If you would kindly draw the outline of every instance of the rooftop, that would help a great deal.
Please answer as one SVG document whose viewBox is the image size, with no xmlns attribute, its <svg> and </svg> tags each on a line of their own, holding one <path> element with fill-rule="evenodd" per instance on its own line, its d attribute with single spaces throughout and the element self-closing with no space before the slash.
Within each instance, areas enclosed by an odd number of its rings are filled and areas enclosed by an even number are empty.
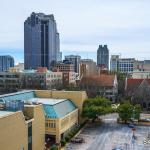
<svg viewBox="0 0 150 150">
<path fill-rule="evenodd" d="M 66 100 L 67 99 L 59 99 L 45 98 L 32 98 L 28 100 L 32 102 L 41 103 L 47 105 L 52 105 L 52 106 L 62 102 Z"/>
<path fill-rule="evenodd" d="M 66 99 L 60 99 L 44 98 L 32 98 L 28 100 L 32 102 L 42 103 L 43 105 L 44 110 L 45 112 L 45 116 L 48 118 L 62 118 L 69 113 L 75 110 L 76 108 L 77 110 L 77 108 L 74 103 L 70 100 Z"/>
<path fill-rule="evenodd" d="M 0 96 L 0 99 L 4 99 L 2 100 L 7 101 L 21 100 L 25 102 L 25 105 L 32 106 L 38 104 L 42 104 L 45 112 L 45 117 L 48 118 L 62 118 L 69 113 L 77 109 L 77 108 L 73 102 L 71 100 L 67 99 L 60 99 L 46 98 L 42 98 L 36 97 L 36 95 L 34 91 L 21 91 L 23 92 L 18 92 L 9 94 L 5 94 Z M 1 116 L 1 114 L 3 115 L 9 114 L 11 112 L 5 111 L 7 112 L 3 111 L 0 115 Z"/>
<path fill-rule="evenodd" d="M 3 117 L 14 113 L 15 112 L 7 111 L 1 111 L 0 109 L 0 117 Z"/>
<path fill-rule="evenodd" d="M 80 84 L 92 85 L 105 86 L 113 86 L 114 85 L 115 75 L 101 75 L 99 76 L 86 76 L 82 78 Z"/>
</svg>

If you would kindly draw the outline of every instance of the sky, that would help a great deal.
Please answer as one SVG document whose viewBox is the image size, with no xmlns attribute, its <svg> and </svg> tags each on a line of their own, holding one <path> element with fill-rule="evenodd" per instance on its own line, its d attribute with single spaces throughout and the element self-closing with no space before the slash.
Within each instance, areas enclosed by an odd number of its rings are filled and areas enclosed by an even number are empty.
<svg viewBox="0 0 150 150">
<path fill-rule="evenodd" d="M 24 40 L 24 22 L 27 17 L 33 12 L 42 12 L 46 14 L 54 14 L 55 19 L 57 23 L 57 27 L 60 34 L 60 46 L 63 56 L 69 54 L 77 54 L 82 56 L 82 58 L 91 58 L 96 60 L 96 52 L 99 45 L 107 44 L 110 51 L 110 55 L 115 54 L 119 54 L 122 58 L 127 57 L 133 57 L 140 60 L 146 59 L 150 59 L 150 0 L 0 0 L 0 55 L 9 54 L 15 57 L 15 62 L 23 62 Z"/>
</svg>

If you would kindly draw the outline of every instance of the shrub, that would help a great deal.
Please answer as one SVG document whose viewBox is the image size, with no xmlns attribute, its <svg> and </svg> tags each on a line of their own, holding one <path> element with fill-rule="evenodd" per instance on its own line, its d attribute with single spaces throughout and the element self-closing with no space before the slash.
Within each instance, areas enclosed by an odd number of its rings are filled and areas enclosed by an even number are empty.
<svg viewBox="0 0 150 150">
<path fill-rule="evenodd" d="M 66 136 L 65 138 L 66 142 L 69 142 L 70 141 L 70 137 Z"/>
<path fill-rule="evenodd" d="M 57 146 L 55 145 L 54 145 L 49 149 L 52 150 L 58 150 Z"/>
<path fill-rule="evenodd" d="M 65 139 L 62 139 L 61 142 L 61 146 L 65 146 L 66 144 L 66 143 Z"/>
</svg>

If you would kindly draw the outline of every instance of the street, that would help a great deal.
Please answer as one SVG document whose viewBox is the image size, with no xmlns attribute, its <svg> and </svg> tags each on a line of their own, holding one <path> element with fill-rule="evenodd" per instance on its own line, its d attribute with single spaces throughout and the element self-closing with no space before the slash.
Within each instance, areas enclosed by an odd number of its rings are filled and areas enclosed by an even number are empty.
<svg viewBox="0 0 150 150">
<path fill-rule="evenodd" d="M 74 144 L 70 143 L 66 146 L 66 150 L 111 150 L 114 148 L 121 148 L 124 150 L 149 150 L 150 148 L 150 143 L 148 143 L 148 137 L 147 139 L 148 133 L 149 131 L 150 133 L 150 127 L 146 126 L 136 126 L 136 128 L 135 135 L 136 139 L 133 139 L 133 131 L 128 126 L 128 125 L 117 124 L 116 119 L 117 121 L 117 114 L 110 114 L 112 115 L 107 115 L 102 117 L 103 121 L 103 123 L 90 123 L 86 125 L 86 126 L 81 132 L 78 136 L 79 137 L 83 137 L 85 141 L 85 143 L 79 144 Z"/>
</svg>

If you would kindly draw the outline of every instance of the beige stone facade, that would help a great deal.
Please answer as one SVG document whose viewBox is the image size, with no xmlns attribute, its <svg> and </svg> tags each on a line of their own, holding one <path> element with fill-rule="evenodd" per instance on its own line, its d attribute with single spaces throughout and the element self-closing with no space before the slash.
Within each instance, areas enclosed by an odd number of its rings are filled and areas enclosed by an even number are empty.
<svg viewBox="0 0 150 150">
<path fill-rule="evenodd" d="M 29 150 L 28 147 L 28 124 L 31 123 L 32 123 L 32 150 L 44 150 L 45 138 L 45 117 L 43 111 L 42 105 L 37 105 L 33 106 L 25 106 L 25 110 L 24 112 L 20 111 L 14 112 L 9 112 L 5 115 L 0 116 L 0 149 L 3 150 Z M 4 111 L 1 111 L 0 113 L 4 113 Z M 24 117 L 26 116 L 27 118 Z"/>
</svg>

